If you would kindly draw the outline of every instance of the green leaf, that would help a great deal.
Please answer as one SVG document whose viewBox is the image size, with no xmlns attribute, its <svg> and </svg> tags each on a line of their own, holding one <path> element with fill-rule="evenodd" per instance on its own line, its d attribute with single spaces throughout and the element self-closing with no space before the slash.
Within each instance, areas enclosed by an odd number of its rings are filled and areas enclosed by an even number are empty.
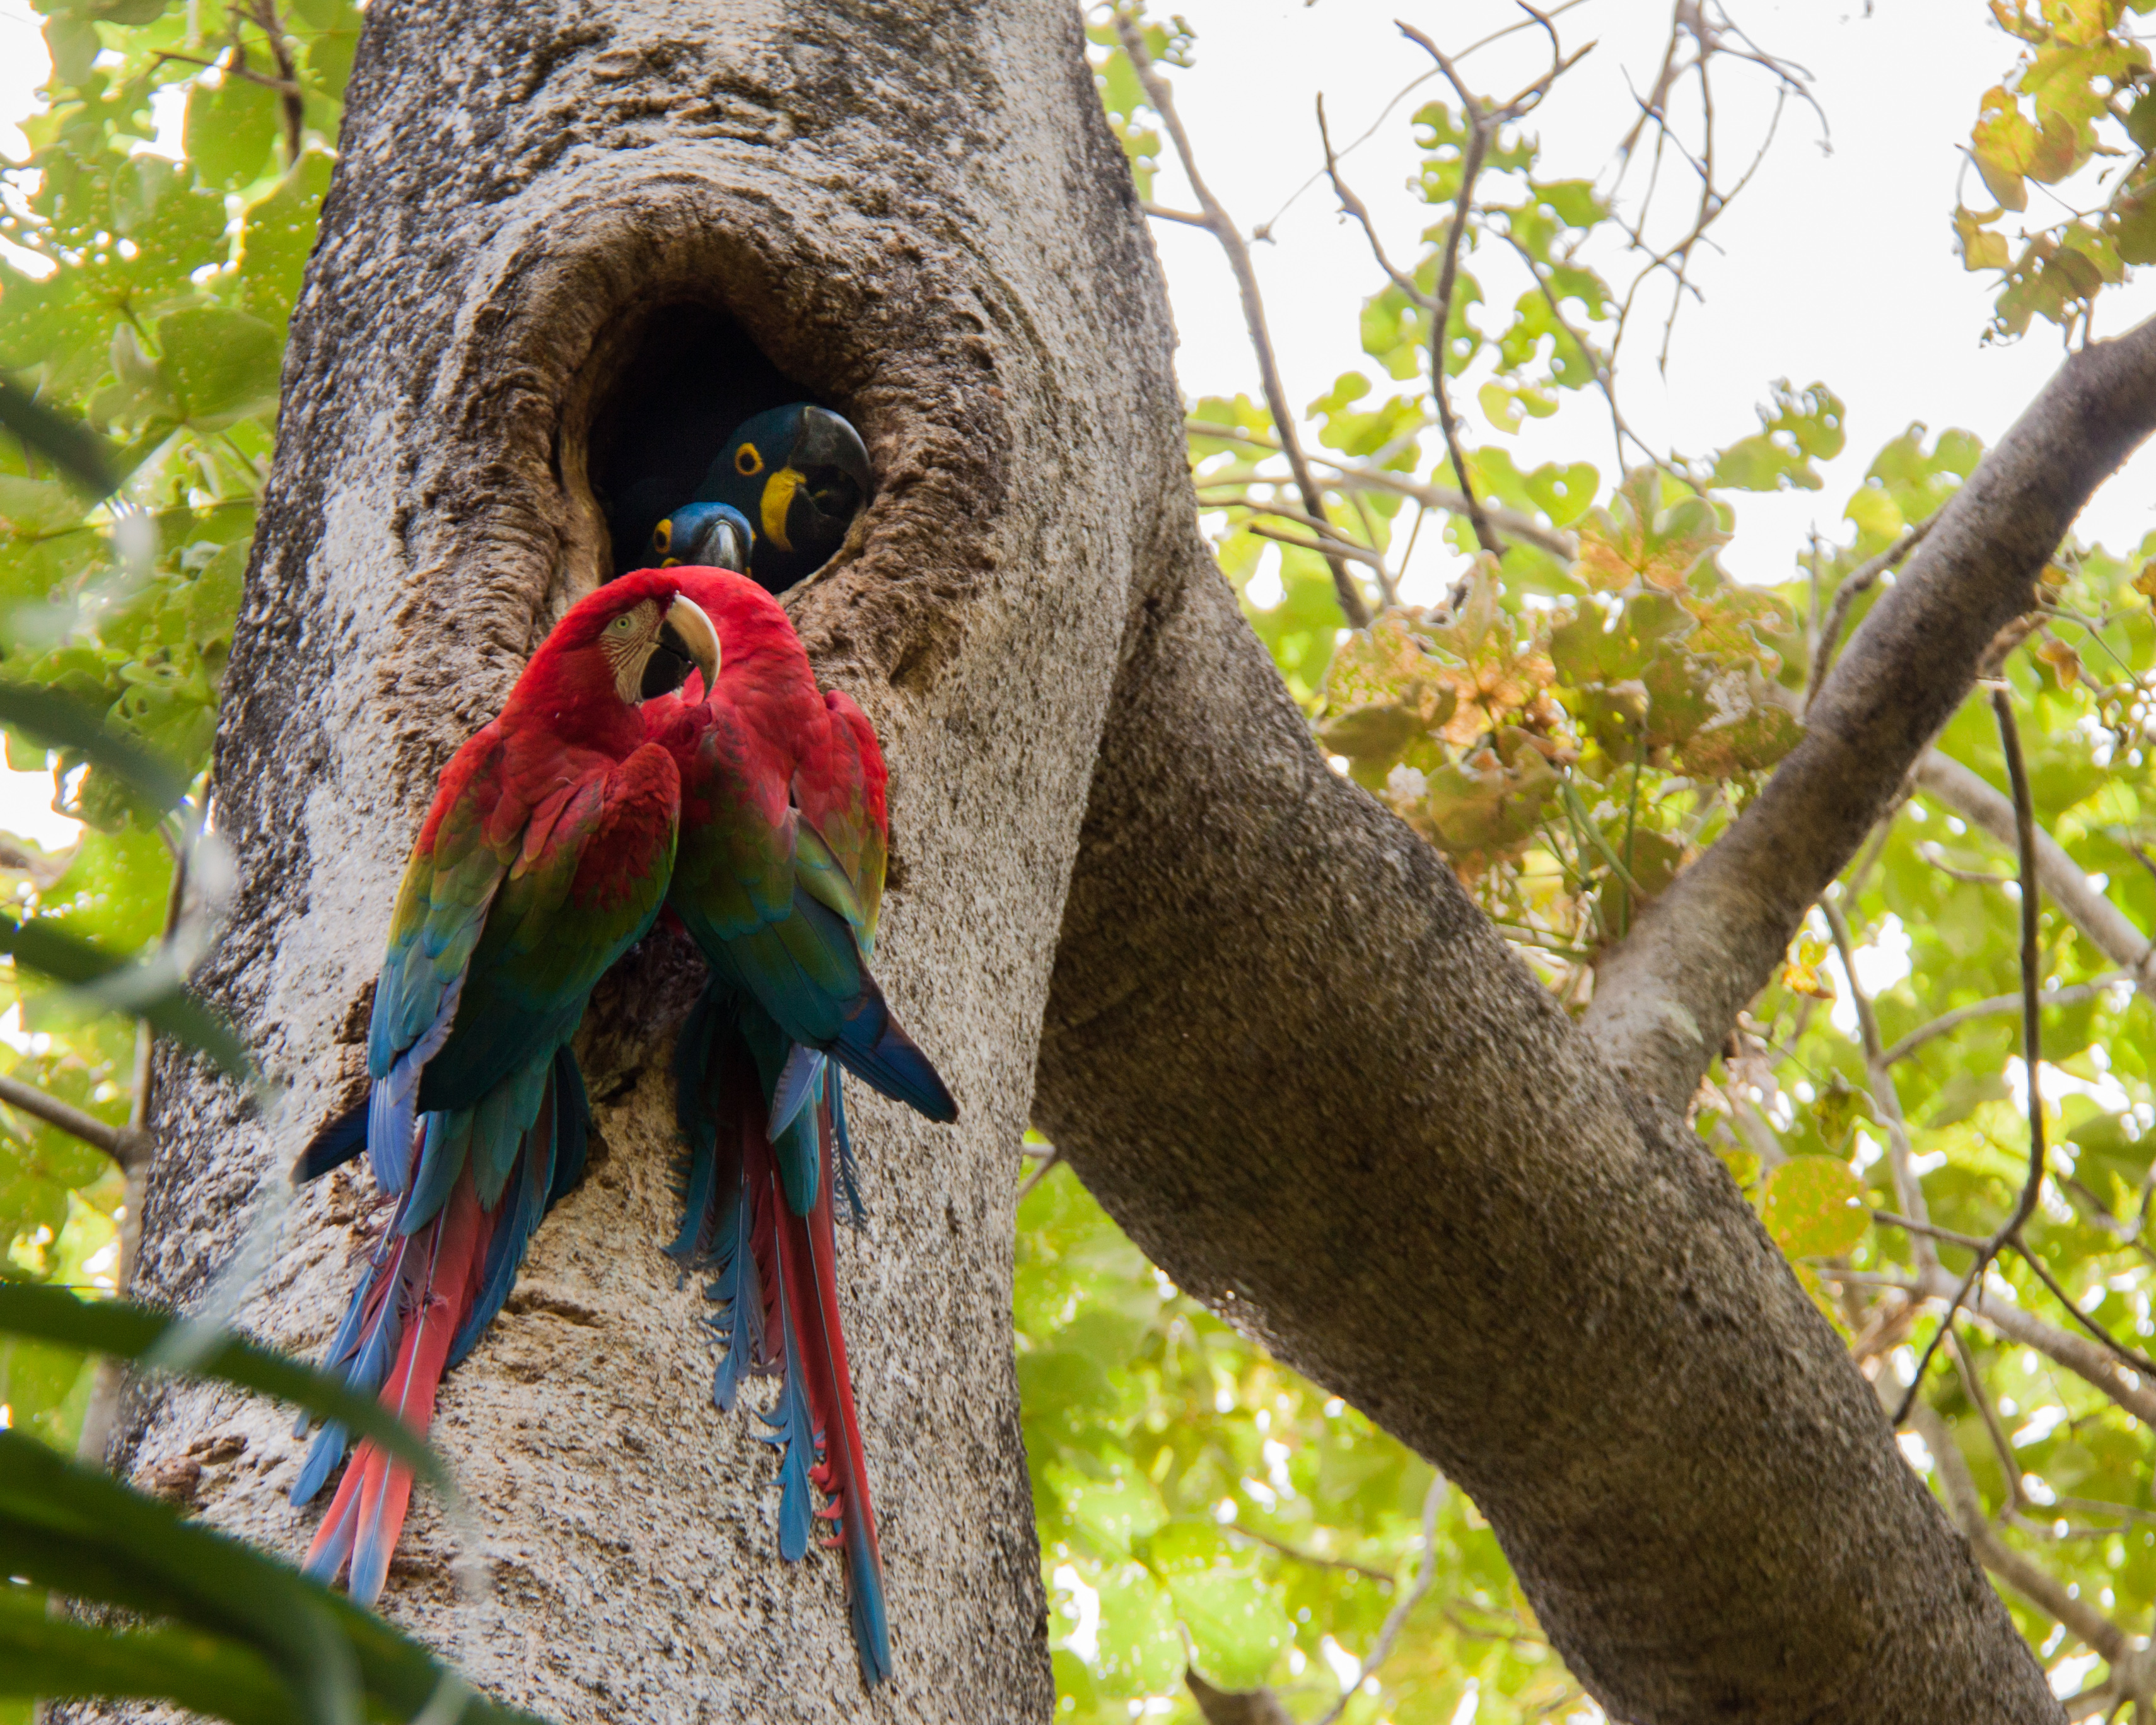
<svg viewBox="0 0 2156 1725">
<path fill-rule="evenodd" d="M 0 377 L 0 422 L 25 445 L 54 464 L 81 494 L 93 501 L 109 494 L 119 483 L 114 454 L 108 444 L 78 420 L 55 411 L 5 377 Z M 13 516 L 16 511 L 0 507 L 0 511 Z"/>
<path fill-rule="evenodd" d="M 362 1692 L 376 1711 L 406 1719 L 422 1710 L 449 1676 L 427 1653 L 379 1620 L 324 1586 L 234 1539 L 182 1519 L 173 1511 L 12 1430 L 0 1430 L 0 1573 L 64 1594 L 159 1618 L 250 1645 L 300 1696 L 302 1719 L 341 1722 L 356 1718 Z M 474 1697 L 463 1716 L 468 1721 L 515 1722 L 527 1717 Z"/>
<path fill-rule="evenodd" d="M 208 183 L 230 190 L 250 184 L 264 172 L 280 127 L 280 100 L 275 91 L 228 69 L 216 85 L 198 80 L 189 90 L 184 133 L 187 154 Z"/>
<path fill-rule="evenodd" d="M 157 752 L 109 731 L 97 711 L 58 689 L 0 680 L 0 723 L 46 747 L 70 751 L 92 764 L 121 777 L 159 813 L 171 809 L 184 795 L 187 786 L 182 775 Z"/>
<path fill-rule="evenodd" d="M 188 1367 L 189 1375 L 218 1379 L 292 1403 L 322 1420 L 336 1421 L 402 1458 L 435 1490 L 447 1493 L 454 1490 L 446 1468 L 433 1449 L 375 1397 L 354 1391 L 341 1378 L 319 1371 L 239 1337 L 226 1337 Z M 0 1284 L 0 1332 L 148 1363 L 190 1327 L 167 1313 L 122 1301 L 85 1301 L 64 1289 Z"/>
<path fill-rule="evenodd" d="M 1163 1692 L 1179 1681 L 1184 1657 L 1174 1604 L 1168 1594 L 1140 1566 L 1134 1563 L 1103 1574 L 1100 1586 L 1100 1616 L 1093 1671 L 1100 1692 L 1112 1697 L 1133 1697 Z"/>
<path fill-rule="evenodd" d="M 1928 1129 L 1938 1130 L 1959 1123 L 1985 1102 L 2005 1101 L 2013 1094 L 2002 1075 L 1996 1070 L 1962 1070 L 1955 1072 L 1939 1090 L 1932 1111 L 1924 1123 Z"/>
<path fill-rule="evenodd" d="M 226 1638 L 187 1630 L 141 1630 L 114 1633 L 49 1614 L 42 1597 L 24 1589 L 0 1586 L 0 1694 L 59 1700 L 116 1697 L 171 1700 L 196 1712 L 244 1725 L 287 1725 L 302 1709 L 291 1688 L 254 1649 Z"/>
<path fill-rule="evenodd" d="M 275 327 L 246 313 L 213 307 L 182 310 L 161 317 L 155 326 L 162 355 L 162 369 L 182 417 L 201 429 L 215 429 L 274 406 L 277 395 L 285 340 Z"/>
<path fill-rule="evenodd" d="M 316 241 L 321 203 L 331 177 L 331 162 L 323 152 L 311 149 L 281 177 L 271 192 L 247 208 L 244 213 L 239 250 L 240 304 L 246 311 L 281 329 L 288 322 L 300 290 L 304 266 Z"/>
<path fill-rule="evenodd" d="M 255 1071 L 248 1050 L 223 1017 L 188 994 L 177 978 L 160 963 L 134 965 L 113 958 L 95 947 L 33 922 L 19 922 L 0 912 L 0 953 L 12 954 L 18 965 L 80 989 L 86 1000 L 105 1009 L 126 1012 L 146 1019 L 157 1032 L 202 1051 L 234 1077 L 251 1081 Z"/>
<path fill-rule="evenodd" d="M 1829 1256 L 1848 1251 L 1864 1238 L 1871 1224 L 1871 1212 L 1863 1201 L 1863 1186 L 1845 1163 L 1830 1157 L 1803 1156 L 1790 1158 L 1769 1172 L 1762 1184 L 1759 1203 L 1761 1219 L 1776 1243 L 1788 1257 Z"/>
</svg>

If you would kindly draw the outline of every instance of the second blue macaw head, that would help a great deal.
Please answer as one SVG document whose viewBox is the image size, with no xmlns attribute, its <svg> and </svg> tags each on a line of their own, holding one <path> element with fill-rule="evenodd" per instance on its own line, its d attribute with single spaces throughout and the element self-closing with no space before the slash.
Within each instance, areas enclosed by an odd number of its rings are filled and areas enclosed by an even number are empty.
<svg viewBox="0 0 2156 1725">
<path fill-rule="evenodd" d="M 749 570 L 754 536 L 748 521 L 737 508 L 722 502 L 701 502 L 685 505 L 659 522 L 652 531 L 649 549 L 654 567 L 681 565 L 714 567 L 744 573 Z"/>
<path fill-rule="evenodd" d="M 753 534 L 746 572 L 776 593 L 812 573 L 834 555 L 874 488 L 867 452 L 857 431 L 841 416 L 812 403 L 797 403 L 758 413 L 742 424 L 706 474 L 697 499 L 731 505 L 747 520 Z"/>
</svg>

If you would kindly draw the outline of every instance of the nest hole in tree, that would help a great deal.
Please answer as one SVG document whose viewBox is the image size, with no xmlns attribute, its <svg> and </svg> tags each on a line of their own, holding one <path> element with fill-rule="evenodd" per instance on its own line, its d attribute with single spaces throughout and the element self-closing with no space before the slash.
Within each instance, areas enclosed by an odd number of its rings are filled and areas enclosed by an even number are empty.
<svg viewBox="0 0 2156 1725">
<path fill-rule="evenodd" d="M 845 405 L 780 369 L 734 318 L 721 309 L 704 304 L 672 303 L 648 311 L 605 347 L 619 357 L 611 377 L 602 378 L 589 431 L 588 472 L 611 555 L 611 574 L 649 567 L 650 532 L 670 511 L 696 496 L 710 468 L 742 422 L 769 408 L 805 399 L 845 413 Z"/>
</svg>

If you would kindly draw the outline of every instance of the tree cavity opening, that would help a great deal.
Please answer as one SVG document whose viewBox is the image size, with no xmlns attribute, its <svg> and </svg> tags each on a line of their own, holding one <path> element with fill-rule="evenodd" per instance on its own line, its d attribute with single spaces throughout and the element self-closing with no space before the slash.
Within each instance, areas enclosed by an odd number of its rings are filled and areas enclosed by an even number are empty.
<svg viewBox="0 0 2156 1725">
<path fill-rule="evenodd" d="M 589 479 L 611 552 L 611 573 L 649 567 L 651 531 L 670 511 L 693 498 L 737 426 L 761 411 L 805 400 L 844 413 L 845 406 L 780 369 L 731 315 L 710 305 L 675 302 L 649 312 L 624 345 L 628 356 L 602 388 L 589 437 Z"/>
</svg>

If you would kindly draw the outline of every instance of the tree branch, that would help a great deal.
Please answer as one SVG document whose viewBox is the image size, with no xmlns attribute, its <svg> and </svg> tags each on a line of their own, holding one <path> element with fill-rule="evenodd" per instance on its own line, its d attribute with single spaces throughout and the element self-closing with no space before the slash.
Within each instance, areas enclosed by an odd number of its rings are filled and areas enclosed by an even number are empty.
<svg viewBox="0 0 2156 1725">
<path fill-rule="evenodd" d="M 1127 13 L 1117 12 L 1115 20 L 1118 38 L 1146 93 L 1148 103 L 1160 116 L 1202 212 L 1202 223 L 1223 248 L 1236 280 L 1249 337 L 1259 364 L 1262 387 L 1274 425 L 1308 512 L 1322 518 L 1323 501 L 1301 447 L 1296 418 L 1288 403 L 1270 335 L 1256 276 L 1246 242 L 1197 170 L 1192 146 L 1168 85 L 1154 67 L 1137 23 Z M 1366 628 L 1372 615 L 1340 552 L 1314 547 L 1326 557 L 1341 608 L 1351 627 Z"/>
<path fill-rule="evenodd" d="M 2104 1347 L 2045 1322 L 2015 1302 L 1991 1299 L 1987 1286 L 1980 1283 L 1965 1302 L 1963 1309 L 1998 1335 L 2039 1353 L 2076 1374 L 2136 1418 L 2156 1425 L 2156 1380 L 2123 1367 L 2117 1357 Z M 1897 1290 L 1920 1301 L 1943 1302 L 1952 1296 L 1957 1280 L 1943 1268 L 1927 1271 L 1913 1280 L 1880 1274 L 1830 1270 L 1821 1272 L 1827 1281 L 1854 1286 Z M 1982 1244 L 1964 1236 L 1953 1243 L 1975 1246 Z M 1899 1220 L 1881 1214 L 1881 1220 Z"/>
<path fill-rule="evenodd" d="M 1585 1024 L 1606 1059 L 1645 1094 L 1678 1108 L 1690 1097 L 1739 1012 L 1770 977 L 1809 906 L 1843 866 L 1969 689 L 1994 636 L 2034 605 L 2036 578 L 2087 498 L 2156 425 L 2156 319 L 2074 354 L 1941 512 L 1895 585 L 1875 606 L 1817 694 L 1804 737 L 1728 832 L 1654 901 L 1627 940 L 1604 962 Z"/>
<path fill-rule="evenodd" d="M 1918 1363 L 1894 1420 L 1899 1425 L 1917 1399 L 1926 1372 L 1943 1337 L 1951 1334 L 1958 1309 L 1999 1250 L 2011 1242 L 2035 1271 L 2083 1323 L 2088 1322 L 2021 1241 L 2020 1230 L 2037 1204 L 2046 1173 L 2046 1158 L 2043 1098 L 2041 1094 L 2040 888 L 2037 878 L 2033 805 L 2010 695 L 2005 688 L 1994 688 L 1991 699 L 2013 788 L 2020 868 L 2021 940 L 2019 962 L 2024 1013 L 2024 1055 L 2029 1127 L 2028 1168 L 2016 1207 L 1978 1253 Z M 1880 1059 L 1876 1024 L 1867 1030 L 1867 1055 L 1876 1068 Z M 1844 964 L 1851 965 L 1844 943 Z"/>
<path fill-rule="evenodd" d="M 2115 963 L 2126 968 L 2139 993 L 2156 1001 L 2156 947 L 2089 878 L 2050 834 L 2039 829 L 2035 839 L 2037 877 L 2042 887 L 2082 932 Z M 1933 747 L 1916 763 L 1914 783 L 1999 842 L 2010 846 L 2018 844 L 2013 803 L 1971 770 Z"/>
<path fill-rule="evenodd" d="M 2017 993 L 1989 998 L 1948 1012 L 1912 1031 L 1883 1051 L 1882 1063 L 1890 1066 L 1907 1058 L 1933 1040 L 1978 1019 L 2024 1010 L 2023 997 Z M 2046 991 L 2041 996 L 2041 1006 L 2046 1009 L 2059 1009 L 2098 998 L 2119 983 L 2133 982 L 2133 973 L 2121 971 L 2087 982 Z"/>
<path fill-rule="evenodd" d="M 1804 693 L 1807 710 L 1825 679 L 1836 649 L 1848 612 L 1856 598 L 1871 587 L 1887 572 L 1898 567 L 1928 531 L 1932 518 L 1908 529 L 1894 544 L 1855 570 L 1837 588 L 1826 618 L 1818 634 Z"/>
<path fill-rule="evenodd" d="M 1438 1466 L 1495 1526 L 1550 1643 L 1614 1717 L 1898 1720 L 1921 1692 L 1928 1714 L 1971 1721 L 2038 1717 L 2051 1703 L 2040 1670 L 1989 1588 L 1962 1584 L 1959 1538 L 1901 1460 L 1876 1395 L 1709 1150 L 1619 1084 L 1430 849 L 1360 788 L 1330 772 L 1188 516 L 1158 527 L 1173 561 L 1135 615 L 1100 749 L 1045 1016 L 1032 1116 L 1109 1212 L 1178 1284 L 1345 1397 Z"/>
<path fill-rule="evenodd" d="M 1455 477 L 1467 506 L 1467 516 L 1482 551 L 1500 557 L 1504 551 L 1474 493 L 1450 403 L 1446 381 L 1450 316 L 1456 288 L 1458 255 L 1472 205 L 1472 193 L 1496 121 L 1468 91 L 1450 62 L 1431 39 L 1402 22 L 1397 28 L 1432 55 L 1460 98 L 1470 128 L 1435 295 L 1428 301 L 1432 394 Z"/>
<path fill-rule="evenodd" d="M 1428 1593 L 1438 1567 L 1434 1548 L 1436 1517 L 1448 1486 L 1440 1473 L 1427 1489 L 1422 1508 L 1420 1538 L 1415 1553 L 1417 1567 L 1414 1583 L 1402 1589 L 1392 1605 L 1368 1654 L 1362 1659 L 1353 1681 L 1343 1685 L 1341 1695 L 1317 1722 L 1317 1725 L 1336 1725 L 1365 1681 L 1389 1660 L 1404 1621 Z"/>
<path fill-rule="evenodd" d="M 1462 493 L 1450 488 L 1426 484 L 1405 475 L 1342 463 L 1319 454 L 1309 458 L 1339 475 L 1332 483 L 1345 488 L 1385 490 L 1455 515 L 1466 516 L 1468 503 Z M 1578 555 L 1576 536 L 1549 526 L 1502 505 L 1484 505 L 1486 516 L 1502 535 L 1537 547 L 1567 563 Z M 1280 452 L 1281 444 L 1235 427 L 1193 419 L 1186 422 L 1186 429 L 1193 435 L 1240 442 L 1254 448 Z"/>
<path fill-rule="evenodd" d="M 151 1145 L 148 1135 L 137 1126 L 115 1127 L 12 1077 L 0 1076 L 0 1101 L 32 1116 L 105 1153 L 124 1169 L 131 1170 L 146 1157 Z"/>
<path fill-rule="evenodd" d="M 1896 1084 L 1883 1054 L 1873 1004 L 1858 979 L 1850 928 L 1836 896 L 1827 894 L 1820 901 L 1857 1013 L 1869 1086 L 1882 1116 L 1889 1142 L 1889 1162 L 1897 1202 L 1914 1224 L 1915 1252 L 1920 1264 L 1928 1266 L 1936 1260 L 1928 1238 L 1929 1212 L 1918 1177 L 1914 1173 L 1912 1152 Z"/>
<path fill-rule="evenodd" d="M 2064 1584 L 2006 1544 L 1984 1511 L 1982 1502 L 1955 1439 L 1943 1417 L 1927 1404 L 1915 1409 L 1913 1421 L 1939 1472 L 1953 1517 L 1983 1566 L 2108 1661 L 2124 1659 L 2133 1649 L 2133 1639 L 2087 1602 L 2068 1593 Z"/>
</svg>

